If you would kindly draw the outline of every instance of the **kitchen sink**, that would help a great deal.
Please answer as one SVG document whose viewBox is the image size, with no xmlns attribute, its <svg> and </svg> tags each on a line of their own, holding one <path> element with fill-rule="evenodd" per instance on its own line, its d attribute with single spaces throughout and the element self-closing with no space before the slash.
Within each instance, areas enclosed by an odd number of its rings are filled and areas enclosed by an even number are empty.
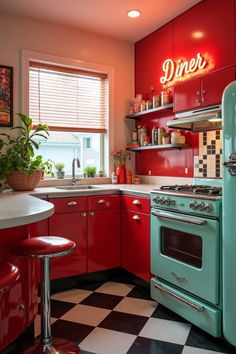
<svg viewBox="0 0 236 354">
<path fill-rule="evenodd" d="M 82 190 L 95 189 L 100 187 L 97 187 L 89 185 L 75 185 L 71 186 L 71 185 L 69 186 L 59 186 L 55 187 L 56 189 L 65 190 Z"/>
</svg>

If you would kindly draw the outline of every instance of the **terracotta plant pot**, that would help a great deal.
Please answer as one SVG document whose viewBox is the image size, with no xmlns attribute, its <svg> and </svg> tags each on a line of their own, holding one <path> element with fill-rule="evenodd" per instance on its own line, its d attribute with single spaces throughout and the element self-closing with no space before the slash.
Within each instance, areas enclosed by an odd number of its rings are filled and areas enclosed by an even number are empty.
<svg viewBox="0 0 236 354">
<path fill-rule="evenodd" d="M 7 179 L 7 183 L 13 190 L 18 191 L 30 191 L 34 189 L 39 183 L 42 177 L 42 171 L 36 171 L 31 174 L 26 174 L 22 172 L 16 171 L 11 172 L 6 178 Z"/>
</svg>

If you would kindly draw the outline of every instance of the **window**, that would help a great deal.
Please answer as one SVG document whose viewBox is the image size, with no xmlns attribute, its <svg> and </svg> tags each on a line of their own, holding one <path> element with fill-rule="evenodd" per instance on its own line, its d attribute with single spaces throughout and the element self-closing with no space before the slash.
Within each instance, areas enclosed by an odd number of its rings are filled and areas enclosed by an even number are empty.
<svg viewBox="0 0 236 354">
<path fill-rule="evenodd" d="M 41 122 L 49 125 L 50 131 L 50 136 L 47 142 L 41 141 L 40 151 L 44 159 L 50 159 L 55 162 L 61 162 L 65 163 L 65 170 L 66 174 L 71 175 L 71 162 L 74 157 L 79 157 L 81 164 L 81 168 L 77 170 L 77 174 L 82 174 L 84 167 L 89 165 L 96 166 L 97 170 L 103 169 L 104 137 L 107 133 L 108 121 L 108 82 L 107 75 L 83 70 L 72 69 L 65 67 L 49 65 L 35 62 L 30 62 L 29 75 L 29 113 L 33 120 L 33 124 L 35 125 Z"/>
</svg>

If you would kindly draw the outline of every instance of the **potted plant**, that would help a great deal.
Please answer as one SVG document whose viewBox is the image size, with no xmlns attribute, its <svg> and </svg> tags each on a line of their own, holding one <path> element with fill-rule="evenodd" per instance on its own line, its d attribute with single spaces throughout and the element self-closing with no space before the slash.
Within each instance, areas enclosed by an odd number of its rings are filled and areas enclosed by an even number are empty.
<svg viewBox="0 0 236 354">
<path fill-rule="evenodd" d="M 168 144 L 170 144 L 170 134 L 165 132 L 165 133 L 162 134 L 162 143 L 163 145 Z"/>
<path fill-rule="evenodd" d="M 125 168 L 126 161 L 131 159 L 131 152 L 126 150 L 120 150 L 112 154 L 116 166 L 116 171 L 118 183 L 122 184 L 125 183 L 126 183 L 126 166 Z"/>
<path fill-rule="evenodd" d="M 96 167 L 90 166 L 88 166 L 84 168 L 84 173 L 85 177 L 95 177 L 96 171 Z"/>
<path fill-rule="evenodd" d="M 98 173 L 98 177 L 104 177 L 104 173 L 103 170 L 99 170 Z"/>
<path fill-rule="evenodd" d="M 55 168 L 57 171 L 57 178 L 59 179 L 63 179 L 65 174 L 65 171 L 62 169 L 66 166 L 64 165 L 66 164 L 62 163 L 59 162 L 55 164 Z"/>
<path fill-rule="evenodd" d="M 39 149 L 40 144 L 37 140 L 37 138 L 42 138 L 47 139 L 49 134 L 48 131 L 48 126 L 45 124 L 38 124 L 33 130 L 32 125 L 32 119 L 28 116 L 24 114 L 18 113 L 18 115 L 21 121 L 22 125 L 10 129 L 13 134 L 6 134 L 4 133 L 0 134 L 0 180 L 4 180 L 6 178 L 7 183 L 13 190 L 33 190 L 38 184 L 44 173 L 53 175 L 52 170 L 52 165 L 49 160 L 44 162 L 41 155 L 35 156 L 35 150 Z"/>
</svg>

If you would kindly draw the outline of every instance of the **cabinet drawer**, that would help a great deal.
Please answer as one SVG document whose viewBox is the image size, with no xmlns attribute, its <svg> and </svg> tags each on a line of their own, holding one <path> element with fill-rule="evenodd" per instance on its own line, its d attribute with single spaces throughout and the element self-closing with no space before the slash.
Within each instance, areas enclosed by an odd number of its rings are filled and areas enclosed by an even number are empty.
<svg viewBox="0 0 236 354">
<path fill-rule="evenodd" d="M 88 210 L 94 210 L 109 209 L 120 208 L 120 196 L 118 195 L 100 195 L 98 196 L 94 196 L 88 197 Z"/>
<path fill-rule="evenodd" d="M 164 282 L 155 278 L 151 278 L 151 297 L 161 304 L 170 309 L 176 313 L 189 321 L 217 338 L 221 335 L 221 312 L 219 309 L 212 306 L 190 295 L 181 292 L 175 288 L 170 286 Z"/>
<path fill-rule="evenodd" d="M 150 199 L 141 197 L 125 195 L 121 196 L 121 207 L 127 209 L 144 213 L 149 213 L 150 211 Z"/>
<path fill-rule="evenodd" d="M 87 197 L 66 197 L 64 198 L 50 198 L 49 201 L 50 202 L 54 204 L 54 211 L 55 213 L 74 212 L 85 210 L 87 209 Z"/>
</svg>

